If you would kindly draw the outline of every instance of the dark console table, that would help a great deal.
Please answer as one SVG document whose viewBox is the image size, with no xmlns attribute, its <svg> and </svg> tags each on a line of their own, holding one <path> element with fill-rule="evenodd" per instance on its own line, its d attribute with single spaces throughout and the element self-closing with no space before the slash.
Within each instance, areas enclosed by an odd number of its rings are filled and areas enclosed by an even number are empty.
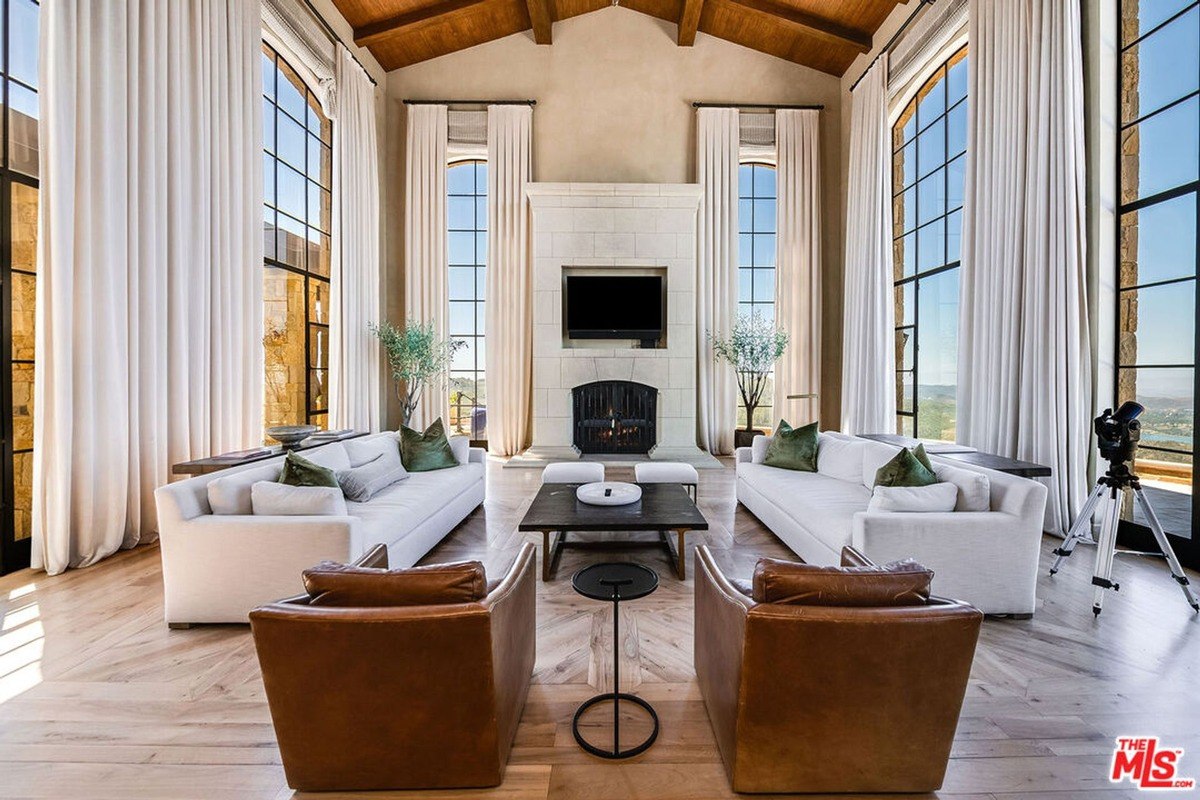
<svg viewBox="0 0 1200 800">
<path fill-rule="evenodd" d="M 269 459 L 287 452 L 280 444 L 256 449 L 249 455 L 222 454 L 180 463 L 172 465 L 172 475 L 201 475 Z M 368 435 L 367 431 L 352 431 L 339 436 L 319 437 L 311 437 L 292 449 L 292 453 L 315 448 L 334 442 L 343 441 Z"/>
<path fill-rule="evenodd" d="M 964 446 L 951 443 L 939 443 L 935 446 L 925 445 L 929 454 L 972 465 L 1027 478 L 1049 477 L 1053 473 L 1049 467 L 1035 463 L 982 452 Z M 919 440 L 901 435 L 893 434 L 873 433 L 875 434 L 860 434 L 860 437 L 903 447 L 915 447 Z"/>
</svg>

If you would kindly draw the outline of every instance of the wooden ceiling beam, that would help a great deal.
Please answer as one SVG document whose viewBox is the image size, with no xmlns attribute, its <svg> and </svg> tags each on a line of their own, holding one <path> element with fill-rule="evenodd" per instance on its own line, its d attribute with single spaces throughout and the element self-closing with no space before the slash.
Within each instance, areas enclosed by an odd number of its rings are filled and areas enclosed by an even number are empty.
<svg viewBox="0 0 1200 800">
<path fill-rule="evenodd" d="M 807 34 L 831 43 L 851 47 L 862 53 L 868 53 L 871 48 L 871 36 L 858 30 L 845 27 L 825 19 L 767 0 L 725 0 L 733 5 L 772 17 Z"/>
<path fill-rule="evenodd" d="M 552 20 L 549 8 L 549 0 L 526 0 L 527 7 L 533 30 L 535 42 L 540 45 L 552 45 Z"/>
<path fill-rule="evenodd" d="M 452 15 L 458 12 L 483 4 L 487 0 L 441 0 L 431 5 L 389 18 L 364 25 L 354 29 L 354 41 L 357 46 L 366 47 L 376 44 L 396 34 L 410 34 L 444 22 Z"/>
<path fill-rule="evenodd" d="M 678 46 L 694 46 L 703 4 L 703 0 L 684 0 L 678 22 L 678 36 L 677 40 Z"/>
</svg>

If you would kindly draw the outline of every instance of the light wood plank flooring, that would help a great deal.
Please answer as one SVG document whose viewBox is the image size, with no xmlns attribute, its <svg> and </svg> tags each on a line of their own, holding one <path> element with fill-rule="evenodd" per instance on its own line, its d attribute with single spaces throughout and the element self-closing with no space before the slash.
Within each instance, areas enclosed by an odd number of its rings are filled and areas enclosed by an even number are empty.
<svg viewBox="0 0 1200 800">
<path fill-rule="evenodd" d="M 170 632 L 162 622 L 159 552 L 153 545 L 118 555 L 98 566 L 52 578 L 26 571 L 0 579 L 0 798 L 285 798 L 293 796 L 285 785 L 248 628 L 231 625 Z M 1185 606 L 1161 561 L 1119 561 L 1120 590 L 1097 621 L 1090 612 L 1091 551 L 1081 551 L 1055 579 L 1040 578 L 1038 612 L 1031 621 L 986 621 L 942 797 L 960 800 L 1118 800 L 1138 793 L 1109 783 L 1106 774 L 1114 736 L 1153 733 L 1186 750 L 1183 776 L 1200 777 L 1200 620 Z M 668 571 L 664 555 L 642 550 L 629 555 L 655 567 L 663 578 L 657 593 L 622 607 L 622 682 L 653 702 L 663 721 L 659 742 L 644 755 L 618 765 L 589 757 L 573 743 L 569 723 L 577 703 L 609 685 L 612 648 L 610 607 L 575 596 L 568 582 L 573 569 L 598 555 L 566 551 L 557 582 L 539 585 L 537 669 L 504 784 L 496 790 L 394 795 L 448 798 L 722 798 L 731 796 L 692 672 L 692 581 L 680 584 Z M 494 462 L 489 465 L 489 499 L 426 560 L 481 558 L 492 572 L 506 568 L 523 537 L 514 530 L 538 483 L 539 470 L 504 469 Z M 747 576 L 759 555 L 788 556 L 786 549 L 733 499 L 733 471 L 701 471 L 700 504 L 713 528 L 703 537 L 730 570 Z M 588 727 L 601 742 L 605 728 L 599 715 Z M 1054 541 L 1044 542 L 1044 567 Z"/>
</svg>

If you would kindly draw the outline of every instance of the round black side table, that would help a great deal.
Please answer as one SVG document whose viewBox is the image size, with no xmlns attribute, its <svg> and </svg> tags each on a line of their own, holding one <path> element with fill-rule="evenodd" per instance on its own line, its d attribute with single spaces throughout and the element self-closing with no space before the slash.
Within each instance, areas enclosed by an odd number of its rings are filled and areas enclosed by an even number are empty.
<svg viewBox="0 0 1200 800">
<path fill-rule="evenodd" d="M 652 593 L 658 587 L 658 575 L 652 570 L 639 564 L 627 563 L 601 563 L 582 568 L 572 577 L 573 590 L 587 598 L 613 602 L 614 627 L 614 654 L 612 691 L 592 697 L 578 707 L 572 723 L 573 736 L 581 748 L 594 755 L 608 759 L 623 759 L 638 755 L 648 749 L 655 741 L 659 732 L 659 722 L 656 712 L 648 702 L 637 696 L 619 691 L 619 601 L 639 599 Z M 611 751 L 598 748 L 585 740 L 579 730 L 579 722 L 582 715 L 588 708 L 605 701 L 613 702 L 613 745 Z M 621 700 L 631 702 L 647 710 L 653 722 L 653 731 L 641 744 L 624 750 L 620 749 L 619 725 Z"/>
</svg>

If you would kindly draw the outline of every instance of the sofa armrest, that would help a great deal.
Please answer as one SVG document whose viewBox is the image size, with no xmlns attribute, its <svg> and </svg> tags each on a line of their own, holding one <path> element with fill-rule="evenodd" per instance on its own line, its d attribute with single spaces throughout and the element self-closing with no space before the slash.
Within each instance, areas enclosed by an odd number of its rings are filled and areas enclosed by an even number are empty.
<svg viewBox="0 0 1200 800">
<path fill-rule="evenodd" d="M 468 463 L 482 463 L 486 464 L 486 456 L 487 452 L 484 448 L 470 447 L 468 453 Z"/>
<path fill-rule="evenodd" d="M 301 571 L 324 560 L 350 562 L 361 545 L 360 522 L 356 517 L 322 516 L 252 516 L 208 515 L 163 526 L 160 537 L 166 622 L 173 623 L 245 622 L 248 612 L 259 605 L 302 592 Z"/>
<path fill-rule="evenodd" d="M 737 447 L 734 452 L 735 464 L 751 463 L 752 459 L 752 448 L 748 447 Z"/>
<path fill-rule="evenodd" d="M 899 513 L 865 511 L 853 515 L 851 544 L 877 563 L 912 557 L 934 571 L 933 592 L 939 596 L 966 599 L 990 613 L 1029 613 L 1033 610 L 1042 537 L 1041 522 L 1002 512 Z"/>
</svg>

